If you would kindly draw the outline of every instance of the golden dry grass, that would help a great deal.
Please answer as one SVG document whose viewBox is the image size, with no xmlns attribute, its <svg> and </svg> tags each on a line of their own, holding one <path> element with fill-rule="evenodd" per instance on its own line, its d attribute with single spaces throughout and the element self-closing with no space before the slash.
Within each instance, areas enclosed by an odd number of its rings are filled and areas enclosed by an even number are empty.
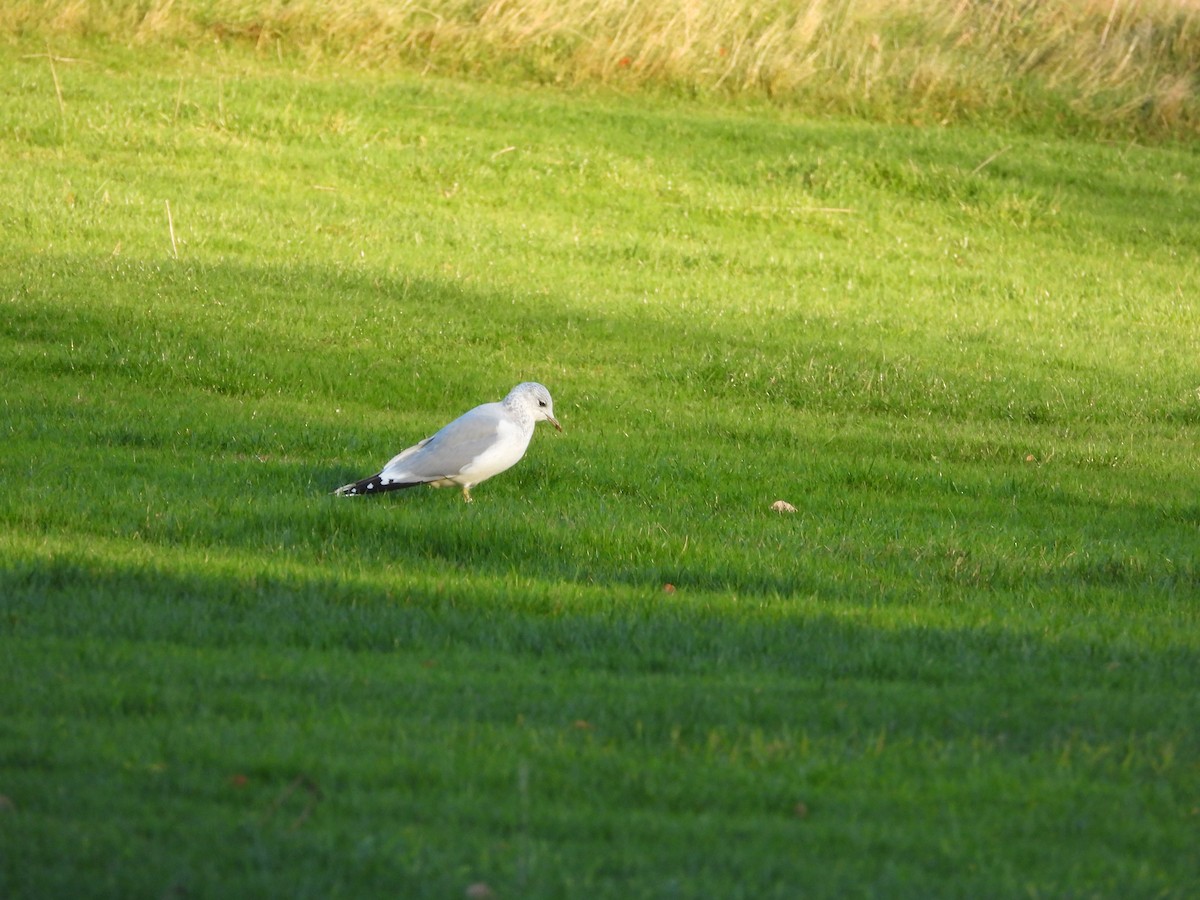
<svg viewBox="0 0 1200 900">
<path fill-rule="evenodd" d="M 0 10 L 0 29 L 12 35 L 101 35 L 135 43 L 195 41 L 202 38 L 251 43 L 263 49 L 367 66 L 417 65 L 428 71 L 529 78 L 559 83 L 606 83 L 622 87 L 661 86 L 697 93 L 752 94 L 813 110 L 924 122 L 1015 119 L 1108 131 L 1192 137 L 1200 131 L 1200 3 L 1195 0 L 1079 0 L 1043 3 L 1026 0 L 779 0 L 763 3 L 750 0 L 489 0 L 156 0 L 134 4 L 116 0 L 20 1 Z"/>
</svg>

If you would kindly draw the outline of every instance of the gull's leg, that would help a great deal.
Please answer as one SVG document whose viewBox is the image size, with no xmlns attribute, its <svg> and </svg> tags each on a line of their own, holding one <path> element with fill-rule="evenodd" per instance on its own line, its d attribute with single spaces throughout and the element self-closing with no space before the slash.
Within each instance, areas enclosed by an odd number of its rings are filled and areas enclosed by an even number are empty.
<svg viewBox="0 0 1200 900">
<path fill-rule="evenodd" d="M 462 490 L 463 498 L 466 503 L 470 503 L 473 502 L 473 498 L 471 497 L 469 489 L 469 485 L 465 485 Z"/>
</svg>

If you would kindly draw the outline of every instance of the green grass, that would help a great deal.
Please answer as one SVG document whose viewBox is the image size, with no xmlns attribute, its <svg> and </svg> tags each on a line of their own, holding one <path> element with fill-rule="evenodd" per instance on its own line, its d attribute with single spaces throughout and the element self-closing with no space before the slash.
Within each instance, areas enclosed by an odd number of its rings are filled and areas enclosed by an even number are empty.
<svg viewBox="0 0 1200 900">
<path fill-rule="evenodd" d="M 80 43 L 55 50 L 15 42 L 0 57 L 0 362 L 6 384 L 0 414 L 0 893 L 6 897 L 457 896 L 482 881 L 499 897 L 1192 896 L 1200 889 L 1200 628 L 1200 370 L 1200 163 L 1191 144 L 1150 148 L 1011 133 L 810 121 L 754 101 L 721 105 L 457 82 L 323 65 L 300 71 L 229 48 L 184 53 Z M 458 413 L 528 378 L 548 384 L 566 432 L 540 430 L 521 465 L 476 489 L 470 507 L 453 491 L 414 491 L 365 503 L 327 495 Z"/>
</svg>

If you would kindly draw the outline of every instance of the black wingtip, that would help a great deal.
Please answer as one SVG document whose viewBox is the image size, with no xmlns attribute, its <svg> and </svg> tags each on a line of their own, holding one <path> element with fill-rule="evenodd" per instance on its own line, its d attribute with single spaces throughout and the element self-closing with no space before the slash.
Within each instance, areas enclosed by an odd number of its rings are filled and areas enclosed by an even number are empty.
<svg viewBox="0 0 1200 900">
<path fill-rule="evenodd" d="M 384 482 L 380 475 L 376 475 L 342 486 L 332 493 L 336 496 L 368 496 L 417 486 L 420 482 L 403 483 L 395 482 Z"/>
</svg>

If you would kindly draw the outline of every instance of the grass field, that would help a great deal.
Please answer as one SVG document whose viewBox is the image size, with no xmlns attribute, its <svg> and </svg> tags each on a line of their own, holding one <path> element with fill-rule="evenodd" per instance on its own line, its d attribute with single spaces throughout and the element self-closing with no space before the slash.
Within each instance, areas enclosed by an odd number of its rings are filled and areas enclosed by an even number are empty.
<svg viewBox="0 0 1200 900">
<path fill-rule="evenodd" d="M 1194 140 L 1200 136 L 1200 2 L 1196 0 L 1072 0 L 1041 3 L 1024 0 L 765 0 L 285 0 L 8 0 L 0 10 L 0 33 L 45 43 L 98 35 L 131 46 L 236 46 L 264 57 L 290 58 L 297 64 L 392 70 L 400 66 L 435 75 L 637 91 L 656 90 L 710 99 L 752 97 L 811 115 L 840 115 L 914 124 L 968 123 L 1108 137 Z"/>
<path fill-rule="evenodd" d="M 656 95 L 455 80 L 267 55 L 231 45 L 199 48 L 11 38 L 0 51 L 0 443 L 0 895 L 7 897 L 1193 897 L 1200 891 L 1200 161 L 1193 143 L 1110 143 L 1029 132 L 814 120 L 755 96 L 708 104 Z M 455 415 L 530 378 L 549 386 L 565 433 L 540 428 L 523 462 L 472 492 L 420 490 L 361 502 L 328 496 Z"/>
</svg>

